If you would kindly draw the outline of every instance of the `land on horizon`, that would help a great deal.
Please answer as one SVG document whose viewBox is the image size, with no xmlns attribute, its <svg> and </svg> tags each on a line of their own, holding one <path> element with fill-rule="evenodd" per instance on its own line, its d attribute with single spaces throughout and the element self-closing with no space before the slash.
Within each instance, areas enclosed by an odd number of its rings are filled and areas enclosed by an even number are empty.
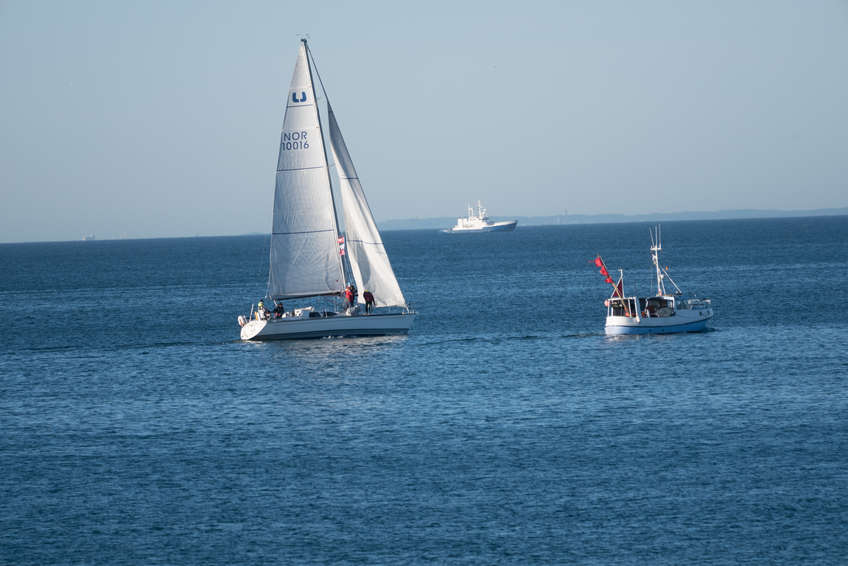
<svg viewBox="0 0 848 566">
<path fill-rule="evenodd" d="M 801 210 L 751 209 L 742 209 L 707 211 L 660 212 L 640 214 L 570 214 L 539 216 L 491 216 L 492 221 L 518 220 L 518 227 L 527 226 L 638 222 L 653 222 L 670 221 L 746 219 L 848 215 L 848 207 Z M 453 227 L 457 217 L 437 217 L 435 218 L 419 218 L 393 219 L 378 223 L 380 230 L 434 229 Z"/>
<path fill-rule="evenodd" d="M 569 214 L 541 216 L 493 216 L 491 220 L 518 220 L 518 227 L 537 226 L 643 222 L 666 222 L 696 220 L 723 220 L 807 217 L 848 215 L 848 207 L 803 210 L 745 209 L 706 211 L 661 212 L 640 214 Z M 68 240 L 49 240 L 7 241 L 0 244 L 30 243 L 85 240 L 102 241 L 133 239 L 153 239 L 207 237 L 220 237 L 258 235 L 267 235 L 263 230 L 246 233 L 189 234 L 111 235 L 81 234 L 78 239 Z M 433 230 L 449 228 L 455 224 L 457 217 L 431 217 L 425 218 L 391 219 L 377 223 L 380 231 L 406 230 Z"/>
</svg>

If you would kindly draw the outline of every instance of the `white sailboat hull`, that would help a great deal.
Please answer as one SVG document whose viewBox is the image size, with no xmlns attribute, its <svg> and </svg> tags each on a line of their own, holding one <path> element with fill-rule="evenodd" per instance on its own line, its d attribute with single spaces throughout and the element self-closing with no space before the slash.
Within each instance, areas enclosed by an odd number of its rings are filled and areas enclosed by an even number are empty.
<svg viewBox="0 0 848 566">
<path fill-rule="evenodd" d="M 645 317 L 607 316 L 605 330 L 606 335 L 659 334 L 693 332 L 705 331 L 708 321 L 714 316 L 711 308 L 704 309 L 680 309 L 673 316 L 644 318 Z"/>
<path fill-rule="evenodd" d="M 413 324 L 415 313 L 393 313 L 391 314 L 355 314 L 351 315 L 339 314 L 335 316 L 307 318 L 285 318 L 266 320 L 251 320 L 241 328 L 241 340 L 279 340 L 316 338 L 336 336 L 361 336 L 406 335 Z"/>
</svg>

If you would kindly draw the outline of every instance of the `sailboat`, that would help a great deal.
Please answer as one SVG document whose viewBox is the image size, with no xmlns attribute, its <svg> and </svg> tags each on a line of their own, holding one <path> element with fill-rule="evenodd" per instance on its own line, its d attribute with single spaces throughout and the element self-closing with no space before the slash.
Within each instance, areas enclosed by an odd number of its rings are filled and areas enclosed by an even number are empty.
<svg viewBox="0 0 848 566">
<path fill-rule="evenodd" d="M 713 316 L 711 300 L 703 298 L 684 298 L 683 293 L 660 262 L 659 253 L 662 249 L 659 225 L 651 233 L 651 256 L 656 272 L 656 295 L 647 297 L 625 296 L 623 289 L 623 272 L 620 272 L 618 281 L 614 283 L 601 257 L 597 256 L 594 261 L 605 281 L 613 286 L 612 296 L 603 302 L 608 311 L 605 326 L 605 335 L 660 334 L 704 331 L 707 327 L 707 323 Z M 667 291 L 665 283 L 666 279 L 674 287 L 674 292 Z"/>
<path fill-rule="evenodd" d="M 257 309 L 238 317 L 242 340 L 268 340 L 347 336 L 407 334 L 416 314 L 407 304 L 394 273 L 356 171 L 306 40 L 302 38 L 287 98 L 277 164 L 267 293 L 268 307 L 261 301 Z M 333 301 L 331 308 L 317 309 L 311 306 L 286 310 L 282 301 L 306 299 Z M 340 231 L 327 145 L 333 160 L 338 192 L 341 196 L 345 231 Z M 316 76 L 321 87 L 327 110 L 327 126 L 323 126 L 314 81 Z M 338 304 L 346 292 L 353 299 L 345 307 Z"/>
</svg>

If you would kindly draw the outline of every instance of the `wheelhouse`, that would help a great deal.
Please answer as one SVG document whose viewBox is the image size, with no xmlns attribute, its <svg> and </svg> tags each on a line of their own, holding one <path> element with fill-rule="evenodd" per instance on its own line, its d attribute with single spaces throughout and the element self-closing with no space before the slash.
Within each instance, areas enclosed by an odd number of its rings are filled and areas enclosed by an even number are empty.
<svg viewBox="0 0 848 566">
<path fill-rule="evenodd" d="M 675 296 L 667 296 L 639 297 L 611 298 L 607 300 L 607 316 L 618 317 L 643 318 L 652 318 L 673 316 L 676 312 Z"/>
<path fill-rule="evenodd" d="M 610 298 L 607 302 L 608 309 L 607 316 L 613 316 L 634 317 L 638 313 L 637 306 L 637 299 L 634 297 L 628 297 L 626 298 Z"/>
</svg>

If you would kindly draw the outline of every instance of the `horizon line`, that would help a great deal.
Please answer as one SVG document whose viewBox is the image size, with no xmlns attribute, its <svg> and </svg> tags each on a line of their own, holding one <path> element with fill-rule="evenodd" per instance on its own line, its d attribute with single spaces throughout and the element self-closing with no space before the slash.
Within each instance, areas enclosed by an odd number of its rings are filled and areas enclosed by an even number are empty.
<svg viewBox="0 0 848 566">
<path fill-rule="evenodd" d="M 636 214 L 615 213 L 538 215 L 512 217 L 527 220 L 537 219 L 542 222 L 528 225 L 533 227 L 554 226 L 654 222 L 659 220 L 650 220 L 649 217 L 665 217 L 658 219 L 665 222 L 743 220 L 762 220 L 782 218 L 810 218 L 848 215 L 848 207 L 785 210 L 779 209 L 728 209 L 712 211 L 694 211 L 660 212 Z M 51 240 L 1 241 L 0 245 L 84 242 L 110 242 L 130 240 L 151 240 L 263 236 L 268 236 L 270 232 L 249 232 L 233 234 L 205 234 L 162 236 L 129 236 L 86 239 L 89 234 L 77 239 Z M 438 222 L 456 217 L 446 215 L 445 217 L 399 218 L 377 222 L 380 231 L 430 231 L 438 228 L 426 226 L 402 228 L 380 226 L 390 223 L 417 223 Z M 546 219 L 566 219 L 565 222 L 545 222 Z M 568 222 L 568 218 L 582 220 L 575 222 Z M 686 215 L 692 217 L 676 218 L 669 217 Z M 519 224 L 518 228 L 528 228 Z M 748 213 L 755 216 L 743 216 Z"/>
</svg>

